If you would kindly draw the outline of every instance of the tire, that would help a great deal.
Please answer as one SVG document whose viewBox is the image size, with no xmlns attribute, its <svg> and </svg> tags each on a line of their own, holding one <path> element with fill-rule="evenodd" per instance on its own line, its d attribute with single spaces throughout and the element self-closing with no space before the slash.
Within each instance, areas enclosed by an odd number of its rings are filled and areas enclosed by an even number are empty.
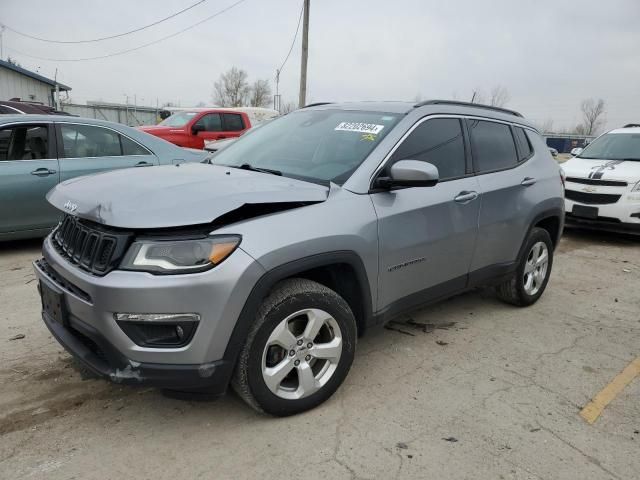
<svg viewBox="0 0 640 480">
<path fill-rule="evenodd" d="M 497 297 L 506 302 L 518 306 L 529 306 L 536 302 L 544 292 L 551 273 L 553 261 L 553 244 L 550 236 L 546 229 L 534 227 L 526 239 L 522 256 L 519 261 L 517 269 L 507 280 L 495 287 Z M 546 252 L 546 266 L 543 266 L 543 261 L 537 262 L 542 257 L 541 250 Z"/>
<path fill-rule="evenodd" d="M 333 290 L 311 280 L 294 278 L 285 280 L 278 284 L 262 302 L 238 359 L 231 384 L 236 393 L 249 405 L 256 410 L 277 416 L 293 415 L 313 408 L 327 400 L 344 381 L 353 361 L 356 342 L 356 324 L 354 316 L 347 302 Z"/>
</svg>

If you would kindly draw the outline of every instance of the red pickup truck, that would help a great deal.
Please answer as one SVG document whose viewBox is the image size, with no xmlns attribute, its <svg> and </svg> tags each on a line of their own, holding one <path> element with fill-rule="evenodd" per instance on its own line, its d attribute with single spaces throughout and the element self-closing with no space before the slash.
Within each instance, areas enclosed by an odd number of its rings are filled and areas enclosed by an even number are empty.
<svg viewBox="0 0 640 480">
<path fill-rule="evenodd" d="M 218 140 L 228 138 L 238 137 L 251 127 L 249 116 L 244 112 L 222 109 L 208 109 L 206 110 L 182 111 L 173 114 L 155 126 L 142 126 L 138 128 L 145 132 L 164 139 L 178 146 L 199 149 L 204 149 L 204 140 Z"/>
</svg>

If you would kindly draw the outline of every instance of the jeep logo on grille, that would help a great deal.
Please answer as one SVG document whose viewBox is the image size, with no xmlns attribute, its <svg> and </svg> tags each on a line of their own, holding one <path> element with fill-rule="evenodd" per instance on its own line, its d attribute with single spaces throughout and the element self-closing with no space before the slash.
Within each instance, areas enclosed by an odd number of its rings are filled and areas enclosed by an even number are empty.
<svg viewBox="0 0 640 480">
<path fill-rule="evenodd" d="M 70 212 L 72 213 L 76 211 L 78 207 L 78 205 L 68 200 L 64 205 L 64 208 Z"/>
</svg>

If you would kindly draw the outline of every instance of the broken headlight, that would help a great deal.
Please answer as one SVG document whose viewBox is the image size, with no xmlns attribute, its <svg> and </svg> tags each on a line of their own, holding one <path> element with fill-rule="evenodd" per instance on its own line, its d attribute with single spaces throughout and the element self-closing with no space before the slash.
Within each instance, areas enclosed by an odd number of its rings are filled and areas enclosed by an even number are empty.
<svg viewBox="0 0 640 480">
<path fill-rule="evenodd" d="M 126 270 L 136 270 L 164 274 L 178 274 L 199 272 L 210 269 L 224 261 L 237 247 L 240 243 L 241 237 L 233 235 L 215 236 L 200 239 L 178 240 L 140 240 L 133 243 L 122 261 L 120 268 Z"/>
</svg>

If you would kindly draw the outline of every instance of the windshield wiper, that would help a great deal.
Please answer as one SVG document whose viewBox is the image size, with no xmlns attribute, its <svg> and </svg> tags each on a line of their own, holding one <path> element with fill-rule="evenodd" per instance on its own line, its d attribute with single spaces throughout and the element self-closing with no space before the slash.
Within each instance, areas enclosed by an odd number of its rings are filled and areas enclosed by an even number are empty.
<svg viewBox="0 0 640 480">
<path fill-rule="evenodd" d="M 631 158 L 627 158 L 621 159 L 624 161 L 640 161 L 640 158 L 636 158 L 630 157 Z"/>
<path fill-rule="evenodd" d="M 282 172 L 277 170 L 257 167 L 255 167 L 247 163 L 246 163 L 239 166 L 232 166 L 235 168 L 258 172 L 262 173 L 266 173 L 275 175 L 282 176 Z"/>
</svg>

